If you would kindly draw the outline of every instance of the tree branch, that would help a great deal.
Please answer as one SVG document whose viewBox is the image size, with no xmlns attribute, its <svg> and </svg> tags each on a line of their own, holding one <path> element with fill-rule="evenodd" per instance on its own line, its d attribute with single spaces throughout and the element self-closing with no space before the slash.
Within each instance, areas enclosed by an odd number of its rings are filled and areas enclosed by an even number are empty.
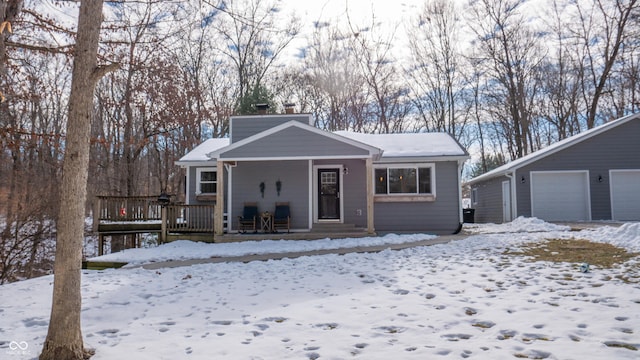
<svg viewBox="0 0 640 360">
<path fill-rule="evenodd" d="M 120 64 L 118 63 L 113 63 L 106 65 L 102 65 L 95 68 L 91 76 L 93 83 L 95 84 L 104 76 L 108 73 L 116 70 L 120 68 Z"/>
<path fill-rule="evenodd" d="M 72 45 L 57 46 L 59 47 L 42 46 L 19 43 L 10 41 L 6 41 L 5 45 L 8 47 L 23 49 L 27 50 L 45 52 L 52 53 L 69 54 L 75 45 L 71 44 Z"/>
</svg>

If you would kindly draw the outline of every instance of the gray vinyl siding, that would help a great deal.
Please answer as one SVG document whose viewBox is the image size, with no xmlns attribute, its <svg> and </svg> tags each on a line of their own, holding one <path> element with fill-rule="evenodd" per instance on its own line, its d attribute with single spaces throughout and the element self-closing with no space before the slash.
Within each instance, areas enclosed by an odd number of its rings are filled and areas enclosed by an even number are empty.
<svg viewBox="0 0 640 360">
<path fill-rule="evenodd" d="M 186 196 L 187 197 L 186 202 L 192 205 L 211 205 L 215 204 L 215 201 L 202 201 L 198 200 L 196 195 L 197 173 L 197 168 L 205 168 L 216 167 L 216 163 L 212 162 L 212 166 L 203 166 L 199 167 L 193 166 L 189 167 L 187 171 L 189 172 L 188 180 L 189 182 L 188 186 L 189 192 Z M 225 192 L 228 185 L 229 184 L 225 184 Z M 227 173 L 225 169 L 225 177 L 226 179 Z"/>
<path fill-rule="evenodd" d="M 310 125 L 311 114 L 282 114 L 280 115 L 250 116 L 241 116 L 231 117 L 230 122 L 231 120 L 231 144 L 266 130 L 293 120 L 298 121 L 304 124 Z"/>
<path fill-rule="evenodd" d="M 530 172 L 535 171 L 588 171 L 591 203 L 591 216 L 593 220 L 611 220 L 611 205 L 609 175 L 609 169 L 635 169 L 640 168 L 640 144 L 638 140 L 640 133 L 640 119 L 634 119 L 626 123 L 622 124 L 562 150 L 544 157 L 530 164 L 516 170 L 515 177 L 517 204 L 517 216 L 531 216 L 531 183 Z M 485 200 L 476 206 L 476 219 L 480 222 L 502 222 L 501 194 L 500 181 L 493 179 L 472 185 L 478 189 L 478 197 Z M 600 175 L 603 179 L 602 183 L 598 181 Z M 490 201 L 490 197 L 496 200 Z"/>
<path fill-rule="evenodd" d="M 308 229 L 309 210 L 309 161 L 303 160 L 301 161 L 284 161 L 240 162 L 232 170 L 233 185 L 232 196 L 232 212 L 233 230 L 237 227 L 237 216 L 242 214 L 244 202 L 257 202 L 259 212 L 268 211 L 274 213 L 276 202 L 289 202 L 291 213 L 291 229 Z M 276 193 L 276 180 L 281 180 L 282 184 L 280 196 Z M 265 184 L 264 198 L 259 190 L 261 181 Z"/>
<path fill-rule="evenodd" d="M 470 206 L 475 209 L 474 218 L 475 222 L 482 223 L 503 223 L 502 192 L 502 183 L 509 180 L 505 175 L 472 185 L 472 189 L 477 188 L 477 202 Z"/>
<path fill-rule="evenodd" d="M 353 224 L 357 227 L 366 228 L 367 224 L 366 181 L 366 165 L 365 160 L 353 159 L 343 160 L 327 160 L 315 161 L 313 165 L 342 165 L 344 169 L 348 169 L 346 174 L 342 174 L 341 178 L 343 189 L 341 196 L 343 197 L 343 219 L 345 224 Z"/>
<path fill-rule="evenodd" d="M 226 152 L 221 155 L 221 158 L 228 158 L 233 159 L 259 157 L 280 157 L 303 156 L 315 157 L 320 156 L 334 156 L 357 155 L 368 156 L 368 151 L 364 149 L 350 145 L 327 136 L 323 136 L 313 132 L 295 127 L 290 127 L 266 137 L 252 142 L 246 145 Z"/>
<path fill-rule="evenodd" d="M 435 166 L 436 184 L 435 182 L 436 200 L 432 202 L 376 202 L 374 209 L 375 230 L 379 232 L 423 232 L 437 234 L 451 234 L 458 228 L 460 220 L 460 204 L 458 189 L 459 184 L 458 177 L 458 165 L 456 161 L 448 162 L 437 162 Z"/>
</svg>

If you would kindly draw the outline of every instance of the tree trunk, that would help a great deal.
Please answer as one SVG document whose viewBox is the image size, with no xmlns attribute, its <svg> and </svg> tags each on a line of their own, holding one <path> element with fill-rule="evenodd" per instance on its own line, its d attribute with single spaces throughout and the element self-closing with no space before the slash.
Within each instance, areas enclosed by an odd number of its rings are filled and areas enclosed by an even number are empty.
<svg viewBox="0 0 640 360">
<path fill-rule="evenodd" d="M 82 249 L 84 233 L 84 214 L 86 198 L 90 143 L 90 121 L 94 88 L 100 76 L 97 66 L 97 54 L 102 12 L 103 0 L 81 1 L 80 6 L 69 107 L 62 181 L 54 273 L 54 283 L 52 307 L 47 337 L 40 356 L 41 360 L 53 360 L 82 359 L 89 358 L 92 353 L 84 349 L 81 331 L 81 275 Z"/>
</svg>

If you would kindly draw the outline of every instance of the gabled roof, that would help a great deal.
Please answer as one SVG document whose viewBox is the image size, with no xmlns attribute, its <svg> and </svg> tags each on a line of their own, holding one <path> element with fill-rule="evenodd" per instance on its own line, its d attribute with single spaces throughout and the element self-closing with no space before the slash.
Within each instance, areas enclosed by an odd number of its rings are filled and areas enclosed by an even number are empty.
<svg viewBox="0 0 640 360">
<path fill-rule="evenodd" d="M 514 160 L 495 169 L 472 179 L 467 182 L 470 184 L 489 179 L 494 177 L 503 176 L 520 168 L 528 165 L 545 157 L 549 156 L 588 139 L 633 120 L 640 119 L 640 113 L 626 116 L 609 122 L 564 139 L 535 152 L 529 154 L 521 158 Z"/>
<path fill-rule="evenodd" d="M 253 143 L 288 129 L 300 129 L 305 132 L 311 133 L 321 137 L 331 139 L 351 146 L 367 153 L 375 158 L 379 158 L 383 150 L 362 142 L 349 138 L 334 134 L 300 122 L 293 120 L 271 128 L 236 142 L 228 146 L 212 151 L 206 154 L 210 159 L 224 157 L 225 154 Z M 266 158 L 270 158 L 270 154 L 260 154 L 260 157 Z"/>
<path fill-rule="evenodd" d="M 468 157 L 467 151 L 452 137 L 448 134 L 444 133 L 405 133 L 383 134 L 367 134 L 344 131 L 337 131 L 336 134 L 378 147 L 384 151 L 383 158 L 398 157 L 436 157 L 455 156 Z"/>
<path fill-rule="evenodd" d="M 206 162 L 211 160 L 206 154 L 221 148 L 228 146 L 230 142 L 230 138 L 212 138 L 205 141 L 189 152 L 179 159 L 176 163 L 178 165 L 192 165 L 196 162 Z"/>
<path fill-rule="evenodd" d="M 176 162 L 177 165 L 210 165 L 220 156 L 261 140 L 288 129 L 299 129 L 352 146 L 373 156 L 374 160 L 395 159 L 406 159 L 427 158 L 431 159 L 444 158 L 449 158 L 467 159 L 469 156 L 466 150 L 452 137 L 445 133 L 406 133 L 384 134 L 366 134 L 346 131 L 328 132 L 312 126 L 296 121 L 290 121 L 231 144 L 229 138 L 208 139 Z M 265 154 L 263 158 L 269 158 L 269 154 Z"/>
</svg>

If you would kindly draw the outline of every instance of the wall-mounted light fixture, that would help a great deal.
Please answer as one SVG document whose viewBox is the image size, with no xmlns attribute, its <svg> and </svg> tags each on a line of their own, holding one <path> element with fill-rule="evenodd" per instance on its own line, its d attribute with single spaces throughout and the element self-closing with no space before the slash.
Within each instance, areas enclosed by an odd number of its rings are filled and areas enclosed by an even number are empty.
<svg viewBox="0 0 640 360">
<path fill-rule="evenodd" d="M 598 182 L 602 183 L 604 179 L 603 179 L 602 175 L 598 175 Z"/>
<path fill-rule="evenodd" d="M 343 169 L 343 174 L 346 175 L 349 173 L 349 169 L 346 167 L 344 168 Z"/>
<path fill-rule="evenodd" d="M 523 183 L 523 185 L 526 181 L 526 180 L 525 176 L 522 176 L 521 179 L 521 183 Z"/>
</svg>

